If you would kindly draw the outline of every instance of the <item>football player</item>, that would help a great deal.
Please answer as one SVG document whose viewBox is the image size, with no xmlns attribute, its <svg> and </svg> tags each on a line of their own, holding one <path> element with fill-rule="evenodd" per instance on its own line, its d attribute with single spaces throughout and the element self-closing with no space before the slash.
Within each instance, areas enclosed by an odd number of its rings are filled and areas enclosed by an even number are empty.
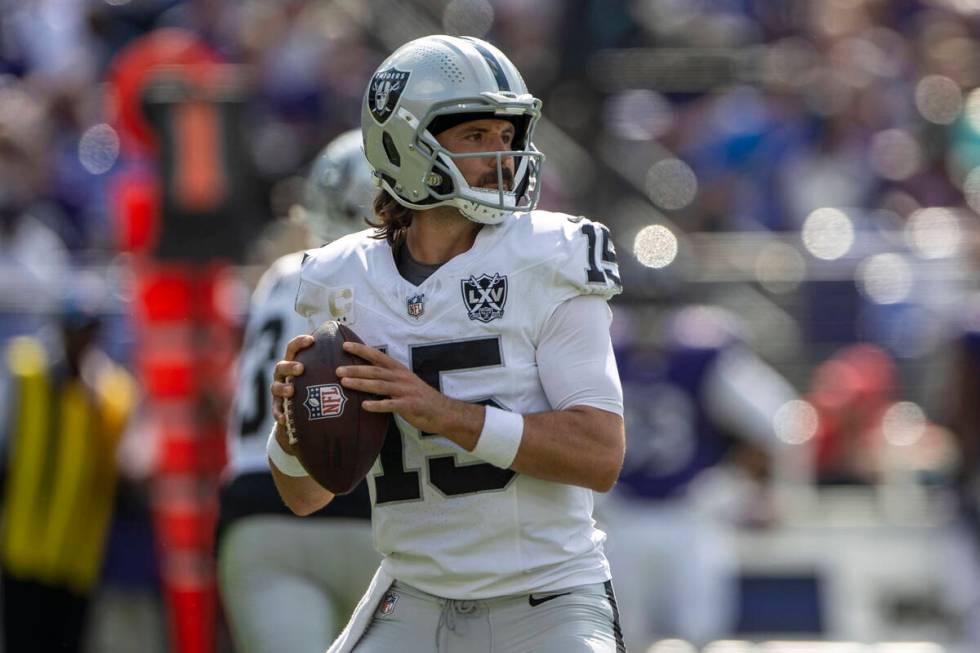
<svg viewBox="0 0 980 653">
<path fill-rule="evenodd" d="M 542 108 L 508 58 L 490 43 L 470 37 L 428 36 L 403 45 L 374 73 L 362 105 L 362 131 L 366 155 L 383 191 L 376 199 L 377 228 L 345 237 L 312 254 L 303 267 L 296 309 L 319 320 L 334 319 L 347 324 L 368 344 L 345 343 L 345 348 L 371 364 L 338 368 L 343 387 L 381 395 L 362 404 L 367 410 L 394 413 L 393 427 L 368 478 L 375 540 L 384 558 L 369 590 L 331 651 L 388 652 L 474 651 L 609 652 L 624 650 L 603 542 L 592 518 L 593 491 L 607 492 L 617 480 L 625 448 L 621 390 L 609 334 L 609 298 L 622 291 L 615 254 L 607 227 L 582 218 L 535 210 L 542 157 L 531 141 Z M 282 427 L 282 400 L 293 393 L 285 378 L 302 373 L 302 365 L 290 359 L 313 338 L 303 336 L 290 342 L 272 387 L 278 424 L 268 442 L 274 477 L 284 501 L 300 515 L 322 507 L 334 498 L 298 467 Z"/>
<path fill-rule="evenodd" d="M 307 321 L 293 310 L 303 252 L 298 252 L 281 257 L 263 275 L 252 298 L 244 345 L 239 362 L 239 380 L 230 431 L 230 463 L 221 497 L 221 520 L 219 546 L 219 575 L 222 595 L 237 650 L 244 653 L 323 652 L 343 626 L 374 573 L 380 559 L 372 544 L 369 520 L 370 506 L 365 483 L 315 515 L 325 519 L 299 520 L 282 504 L 271 477 L 266 456 L 266 437 L 274 422 L 267 390 L 271 381 L 269 368 L 293 336 L 313 330 Z M 375 190 L 360 144 L 360 130 L 351 130 L 334 139 L 316 159 L 307 182 L 305 202 L 306 224 L 312 244 L 320 245 L 362 228 Z"/>
<path fill-rule="evenodd" d="M 766 503 L 758 501 L 779 443 L 774 424 L 777 411 L 797 396 L 790 383 L 746 346 L 737 317 L 719 307 L 694 304 L 670 313 L 664 341 L 656 344 L 637 338 L 616 350 L 623 381 L 627 423 L 631 438 L 619 484 L 602 507 L 610 531 L 616 535 L 609 548 L 609 557 L 620 582 L 627 645 L 644 651 L 654 639 L 680 637 L 699 647 L 733 632 L 737 613 L 737 563 L 734 526 L 740 517 L 764 523 Z M 618 324 L 630 322 L 629 312 L 617 312 Z"/>
</svg>

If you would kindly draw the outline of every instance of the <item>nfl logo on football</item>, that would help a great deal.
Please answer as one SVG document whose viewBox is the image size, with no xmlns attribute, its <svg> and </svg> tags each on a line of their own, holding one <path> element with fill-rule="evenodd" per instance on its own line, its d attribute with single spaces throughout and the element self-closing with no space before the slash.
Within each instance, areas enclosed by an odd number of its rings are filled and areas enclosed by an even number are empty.
<svg viewBox="0 0 980 653">
<path fill-rule="evenodd" d="M 420 293 L 409 297 L 407 301 L 407 311 L 410 316 L 419 320 L 424 313 L 424 293 Z"/>
<path fill-rule="evenodd" d="M 310 420 L 324 419 L 336 417 L 343 413 L 347 398 L 339 384 L 322 384 L 307 387 L 307 396 L 303 404 L 307 409 Z"/>
</svg>

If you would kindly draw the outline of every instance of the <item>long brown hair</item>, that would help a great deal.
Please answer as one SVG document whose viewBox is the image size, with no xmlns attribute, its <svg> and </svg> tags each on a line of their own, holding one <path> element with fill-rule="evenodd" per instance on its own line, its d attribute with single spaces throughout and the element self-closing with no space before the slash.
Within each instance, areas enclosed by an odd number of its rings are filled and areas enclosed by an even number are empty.
<svg viewBox="0 0 980 653">
<path fill-rule="evenodd" d="M 374 239 L 385 239 L 393 248 L 404 242 L 405 234 L 413 219 L 414 211 L 398 203 L 393 196 L 382 188 L 376 196 L 373 203 L 374 213 L 380 221 L 374 222 L 369 220 L 368 224 L 375 228 Z"/>
</svg>

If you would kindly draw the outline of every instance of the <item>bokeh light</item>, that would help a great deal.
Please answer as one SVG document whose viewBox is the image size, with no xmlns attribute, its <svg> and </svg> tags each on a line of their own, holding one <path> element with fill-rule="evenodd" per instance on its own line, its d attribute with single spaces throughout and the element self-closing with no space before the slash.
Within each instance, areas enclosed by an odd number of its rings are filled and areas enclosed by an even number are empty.
<svg viewBox="0 0 980 653">
<path fill-rule="evenodd" d="M 842 210 L 824 207 L 813 211 L 804 222 L 802 230 L 802 238 L 804 246 L 814 257 L 825 260 L 833 260 L 841 258 L 850 250 L 854 241 L 854 228 L 850 218 Z"/>
<path fill-rule="evenodd" d="M 886 441 L 897 446 L 908 446 L 914 444 L 920 440 L 926 431 L 926 418 L 924 412 L 917 404 L 907 401 L 902 401 L 894 404 L 888 408 L 882 419 L 882 433 Z"/>
<path fill-rule="evenodd" d="M 762 53 L 762 74 L 770 85 L 795 88 L 805 84 L 811 80 L 819 62 L 819 55 L 814 47 L 808 40 L 798 37 L 787 37 L 772 44 Z"/>
<path fill-rule="evenodd" d="M 108 124 L 101 123 L 91 127 L 85 131 L 79 141 L 78 150 L 79 163 L 91 174 L 103 174 L 112 168 L 118 158 L 120 142 L 117 132 Z"/>
<path fill-rule="evenodd" d="M 905 258 L 898 254 L 892 253 L 881 253 L 873 256 L 864 261 L 858 268 L 857 277 L 859 286 L 866 296 L 876 303 L 881 304 L 893 304 L 903 301 L 908 298 L 912 287 L 912 270 Z"/>
<path fill-rule="evenodd" d="M 804 258 L 795 247 L 781 242 L 771 242 L 763 246 L 759 251 L 755 261 L 754 270 L 756 278 L 763 287 L 770 292 L 779 294 L 791 292 L 797 288 L 804 279 L 806 272 L 806 264 Z"/>
<path fill-rule="evenodd" d="M 674 119 L 672 106 L 668 100 L 661 94 L 649 89 L 632 89 L 610 96 L 606 106 L 607 123 L 611 132 L 617 137 L 627 140 L 647 140 L 659 138 L 672 127 Z"/>
<path fill-rule="evenodd" d="M 942 75 L 928 75 L 920 80 L 916 86 L 915 93 L 915 101 L 917 109 L 924 119 L 935 124 L 950 124 L 958 117 L 963 105 L 963 99 L 961 90 L 958 84 L 950 78 Z"/>
<path fill-rule="evenodd" d="M 959 251 L 963 238 L 962 230 L 956 215 L 950 208 L 941 207 L 929 207 L 915 211 L 909 218 L 905 230 L 906 243 L 920 256 L 927 259 L 935 259 L 953 256 Z"/>
<path fill-rule="evenodd" d="M 650 225 L 641 229 L 635 237 L 633 248 L 634 255 L 641 264 L 647 267 L 656 269 L 663 268 L 671 264 L 677 257 L 679 247 L 677 238 L 671 230 L 662 225 Z"/>
<path fill-rule="evenodd" d="M 789 444 L 801 444 L 807 442 L 815 436 L 819 425 L 819 419 L 816 409 L 808 402 L 804 400 L 791 400 L 782 405 L 773 416 L 773 425 L 776 435 L 780 440 Z"/>
<path fill-rule="evenodd" d="M 649 169 L 646 179 L 646 187 L 649 198 L 658 206 L 665 209 L 675 210 L 683 208 L 691 203 L 696 195 L 698 186 L 695 174 L 687 164 L 677 158 L 668 158 L 657 162 Z"/>
<path fill-rule="evenodd" d="M 900 129 L 887 129 L 874 135 L 871 142 L 870 161 L 873 169 L 880 176 L 888 180 L 899 181 L 909 178 L 920 169 L 922 157 L 921 148 L 917 140 L 907 131 Z"/>
</svg>

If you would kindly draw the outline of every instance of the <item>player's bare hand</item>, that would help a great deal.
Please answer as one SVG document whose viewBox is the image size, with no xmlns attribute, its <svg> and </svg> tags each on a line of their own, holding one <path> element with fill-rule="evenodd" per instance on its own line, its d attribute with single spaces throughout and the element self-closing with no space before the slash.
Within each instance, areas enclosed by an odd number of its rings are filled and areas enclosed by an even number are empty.
<svg viewBox="0 0 980 653">
<path fill-rule="evenodd" d="M 440 433 L 438 419 L 446 412 L 445 405 L 452 400 L 432 387 L 397 360 L 374 348 L 360 343 L 346 341 L 343 345 L 345 351 L 366 360 L 371 365 L 350 365 L 338 367 L 336 372 L 344 387 L 384 397 L 377 400 L 366 400 L 361 403 L 365 410 L 372 412 L 396 412 L 415 427 L 428 432 Z"/>
<path fill-rule="evenodd" d="M 284 359 L 277 362 L 274 369 L 273 382 L 271 386 L 273 416 L 277 425 L 277 437 L 282 445 L 283 440 L 278 432 L 282 430 L 281 426 L 285 424 L 285 414 L 283 406 L 283 399 L 292 396 L 294 390 L 290 379 L 303 373 L 303 365 L 294 360 L 298 351 L 313 344 L 314 338 L 309 335 L 300 335 L 290 340 L 287 346 Z"/>
</svg>

